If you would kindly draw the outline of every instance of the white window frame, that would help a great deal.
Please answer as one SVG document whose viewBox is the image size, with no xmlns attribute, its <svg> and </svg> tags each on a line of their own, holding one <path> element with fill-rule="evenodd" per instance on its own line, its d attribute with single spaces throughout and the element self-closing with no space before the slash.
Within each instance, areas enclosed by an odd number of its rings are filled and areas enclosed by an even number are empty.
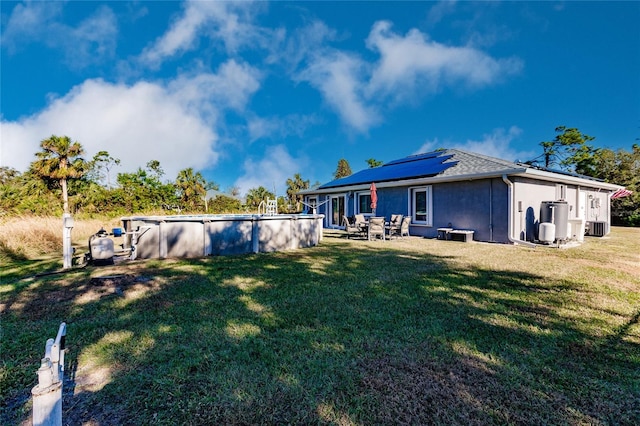
<svg viewBox="0 0 640 426">
<path fill-rule="evenodd" d="M 362 214 L 366 216 L 370 216 L 374 213 L 372 211 L 370 212 L 364 212 L 364 213 L 360 211 L 360 203 L 359 199 L 361 195 L 366 195 L 370 196 L 372 192 L 368 191 L 362 191 L 360 192 L 356 192 L 354 198 L 354 210 L 355 214 Z"/>
<path fill-rule="evenodd" d="M 433 211 L 432 192 L 432 188 L 431 184 L 426 186 L 414 187 L 410 187 L 408 190 L 408 201 L 409 203 L 407 212 L 410 212 L 412 220 L 411 224 L 426 226 L 433 226 Z M 426 192 L 426 201 L 427 205 L 425 210 L 426 216 L 426 220 L 418 220 L 416 217 L 416 209 L 415 194 L 419 192 Z"/>
</svg>

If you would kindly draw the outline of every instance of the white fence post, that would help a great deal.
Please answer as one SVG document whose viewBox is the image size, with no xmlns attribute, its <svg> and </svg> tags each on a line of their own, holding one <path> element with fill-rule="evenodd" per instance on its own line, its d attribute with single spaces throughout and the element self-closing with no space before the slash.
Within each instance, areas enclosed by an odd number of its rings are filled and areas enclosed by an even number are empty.
<svg viewBox="0 0 640 426">
<path fill-rule="evenodd" d="M 34 426 L 62 426 L 62 391 L 64 375 L 64 357 L 66 334 L 66 325 L 63 321 L 60 326 L 55 340 L 53 339 L 48 339 L 45 346 L 45 356 L 41 361 L 40 367 L 37 371 L 38 383 L 32 390 L 33 406 L 32 422 Z"/>
</svg>

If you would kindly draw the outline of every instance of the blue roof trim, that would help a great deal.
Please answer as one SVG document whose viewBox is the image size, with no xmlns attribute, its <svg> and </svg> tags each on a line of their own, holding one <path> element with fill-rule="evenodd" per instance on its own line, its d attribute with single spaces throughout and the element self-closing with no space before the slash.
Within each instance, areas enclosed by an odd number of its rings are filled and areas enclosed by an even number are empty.
<svg viewBox="0 0 640 426">
<path fill-rule="evenodd" d="M 444 151 L 433 152 L 411 156 L 389 162 L 379 167 L 366 169 L 358 172 L 346 177 L 332 181 L 319 187 L 318 189 L 324 189 L 375 182 L 383 182 L 414 178 L 429 177 L 435 176 L 447 169 L 456 165 L 458 161 L 445 162 L 453 157 L 453 155 L 445 155 Z"/>
</svg>

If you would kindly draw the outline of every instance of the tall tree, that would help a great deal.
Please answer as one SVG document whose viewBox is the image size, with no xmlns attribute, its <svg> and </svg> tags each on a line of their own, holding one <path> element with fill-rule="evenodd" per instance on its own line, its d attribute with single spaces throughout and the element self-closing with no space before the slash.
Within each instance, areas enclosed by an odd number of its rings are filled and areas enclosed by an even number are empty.
<svg viewBox="0 0 640 426">
<path fill-rule="evenodd" d="M 371 158 L 366 160 L 367 164 L 368 164 L 369 168 L 374 168 L 383 165 L 383 162 L 378 160 L 373 159 L 375 158 Z"/>
<path fill-rule="evenodd" d="M 147 185 L 147 172 L 139 167 L 135 173 L 118 173 L 117 178 L 118 188 L 116 191 L 116 198 L 119 199 L 125 208 L 130 213 L 144 209 L 149 201 L 149 191 Z"/>
<path fill-rule="evenodd" d="M 201 208 L 205 200 L 207 183 L 200 172 L 194 172 L 193 168 L 187 168 L 179 172 L 176 181 L 176 187 L 178 191 L 182 205 L 185 209 L 193 211 Z"/>
<path fill-rule="evenodd" d="M 131 213 L 135 211 L 159 209 L 162 206 L 173 206 L 177 204 L 176 189 L 172 183 L 163 183 L 160 179 L 164 173 L 158 161 L 153 160 L 148 162 L 145 169 L 139 168 L 135 173 L 118 173 L 117 180 L 119 187 L 116 191 L 115 199 L 120 199 L 120 203 Z"/>
<path fill-rule="evenodd" d="M 48 138 L 41 141 L 40 146 L 42 150 L 36 154 L 37 160 L 31 163 L 31 170 L 37 175 L 45 179 L 53 180 L 59 184 L 62 190 L 63 206 L 63 213 L 69 214 L 68 189 L 67 183 L 69 179 L 77 179 L 82 177 L 86 173 L 87 165 L 85 161 L 80 157 L 84 152 L 80 143 L 71 141 L 70 137 L 53 135 Z"/>
<path fill-rule="evenodd" d="M 353 173 L 352 172 L 350 166 L 347 160 L 343 158 L 338 161 L 337 168 L 335 172 L 334 173 L 334 179 L 338 179 L 349 176 Z"/>
<path fill-rule="evenodd" d="M 568 128 L 565 126 L 558 126 L 555 130 L 557 134 L 553 140 L 541 142 L 540 145 L 543 149 L 543 154 L 537 158 L 542 157 L 545 168 L 556 166 L 569 171 L 574 171 L 581 174 L 590 175 L 594 173 L 593 165 L 594 155 L 598 150 L 588 143 L 594 140 L 594 137 L 582 133 L 576 128 Z M 531 163 L 539 162 L 535 158 Z"/>
<path fill-rule="evenodd" d="M 632 192 L 629 196 L 621 198 L 613 199 L 611 205 L 612 210 L 611 214 L 613 223 L 618 224 L 632 226 L 640 226 L 640 145 L 634 144 L 630 152 L 623 149 L 615 151 L 608 149 L 601 149 L 594 156 L 594 168 L 595 172 L 593 176 L 611 183 L 621 185 Z"/>
<path fill-rule="evenodd" d="M 93 158 L 89 164 L 90 168 L 90 172 L 93 176 L 92 177 L 97 183 L 102 184 L 111 190 L 111 170 L 116 166 L 120 165 L 120 159 L 114 158 L 106 151 L 99 151 Z"/>
<path fill-rule="evenodd" d="M 286 183 L 287 187 L 286 193 L 290 204 L 293 204 L 296 212 L 300 211 L 300 203 L 302 200 L 303 196 L 297 193 L 300 191 L 309 188 L 309 180 L 303 180 L 300 174 L 296 173 L 292 178 L 287 179 Z"/>
</svg>

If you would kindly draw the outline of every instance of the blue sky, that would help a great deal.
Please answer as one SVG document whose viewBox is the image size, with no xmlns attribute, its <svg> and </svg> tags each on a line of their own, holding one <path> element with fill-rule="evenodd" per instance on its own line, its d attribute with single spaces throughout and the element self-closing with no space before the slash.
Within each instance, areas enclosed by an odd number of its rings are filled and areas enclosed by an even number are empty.
<svg viewBox="0 0 640 426">
<path fill-rule="evenodd" d="M 459 148 L 512 160 L 528 160 L 540 154 L 539 142 L 553 139 L 557 125 L 575 127 L 594 137 L 596 146 L 630 150 L 640 133 L 640 2 L 310 2 L 114 1 L 1 2 L 1 135 L 0 165 L 26 170 L 41 140 L 53 134 L 67 135 L 83 144 L 89 158 L 102 149 L 122 160 L 118 172 L 130 172 L 158 159 L 171 181 L 182 168 L 193 167 L 224 190 L 236 185 L 242 192 L 262 185 L 284 195 L 286 179 L 298 173 L 313 183 L 330 181 L 340 158 L 347 158 L 354 172 L 366 167 L 369 157 L 385 162 L 438 148 Z"/>
</svg>

